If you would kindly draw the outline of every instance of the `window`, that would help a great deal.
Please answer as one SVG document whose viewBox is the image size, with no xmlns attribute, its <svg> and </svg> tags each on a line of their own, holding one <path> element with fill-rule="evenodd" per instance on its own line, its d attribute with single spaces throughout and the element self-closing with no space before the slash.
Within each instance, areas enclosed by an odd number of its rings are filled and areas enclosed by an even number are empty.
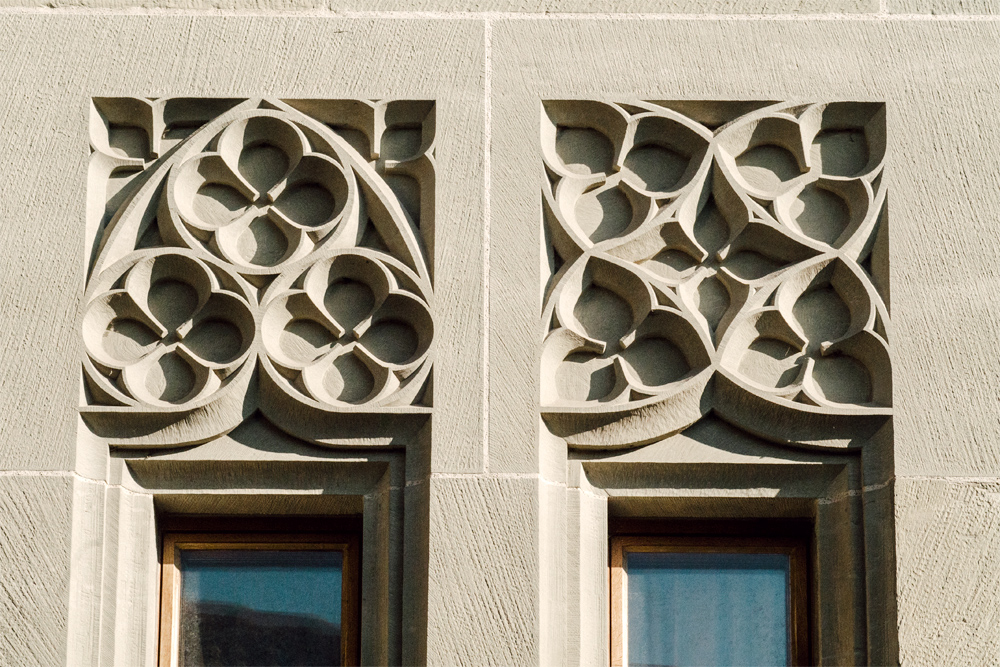
<svg viewBox="0 0 1000 667">
<path fill-rule="evenodd" d="M 357 664 L 359 659 L 359 540 L 357 535 L 321 533 L 172 533 L 164 533 L 160 625 L 160 667 L 197 667 L 241 665 L 306 666 L 331 666 Z"/>
<path fill-rule="evenodd" d="M 611 611 L 612 665 L 617 667 L 763 665 L 804 665 L 810 663 L 808 640 L 807 541 L 796 537 L 760 537 L 744 535 L 646 535 L 615 535 L 611 541 Z"/>
</svg>

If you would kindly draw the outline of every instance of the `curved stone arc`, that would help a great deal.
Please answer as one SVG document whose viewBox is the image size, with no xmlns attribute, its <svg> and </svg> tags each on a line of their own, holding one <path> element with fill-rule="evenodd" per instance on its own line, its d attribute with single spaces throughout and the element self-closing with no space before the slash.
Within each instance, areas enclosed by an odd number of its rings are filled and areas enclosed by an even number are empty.
<svg viewBox="0 0 1000 667">
<path fill-rule="evenodd" d="M 734 275 L 731 271 L 724 267 L 711 274 L 699 267 L 691 277 L 677 288 L 678 297 L 683 303 L 694 319 L 699 322 L 703 335 L 710 340 L 720 340 L 754 292 L 754 288 L 752 284 Z M 712 327 L 707 318 L 696 306 L 694 298 L 703 280 L 712 279 L 718 280 L 726 291 L 729 299 L 729 303 L 716 325 Z"/>
<path fill-rule="evenodd" d="M 426 261 L 427 253 L 422 239 L 417 232 L 415 223 L 399 203 L 395 195 L 370 164 L 365 160 L 345 141 L 320 122 L 303 114 L 284 102 L 273 100 L 271 104 L 292 116 L 298 124 L 310 130 L 344 161 L 345 166 L 350 166 L 358 176 L 360 184 L 374 195 L 369 205 L 374 208 L 381 208 L 392 224 L 390 228 L 382 226 L 380 216 L 371 216 L 391 252 L 417 273 L 422 283 L 430 287 L 430 270 Z M 337 243 L 336 247 L 345 247 Z"/>
<path fill-rule="evenodd" d="M 570 237 L 583 248 L 605 248 L 615 245 L 620 237 L 629 235 L 641 227 L 653 217 L 657 210 L 652 197 L 638 190 L 628 181 L 617 174 L 611 177 L 594 182 L 577 178 L 564 178 L 556 185 L 553 199 L 558 211 L 557 220 L 567 231 L 571 230 Z M 626 198 L 629 204 L 631 216 L 623 231 L 607 239 L 595 241 L 588 236 L 575 219 L 576 213 L 570 212 L 585 195 L 597 197 L 606 192 L 618 192 Z"/>
<path fill-rule="evenodd" d="M 249 316 L 236 324 L 244 338 L 243 353 L 228 362 L 220 363 L 203 360 L 185 349 L 180 353 L 188 355 L 190 361 L 205 363 L 200 389 L 181 403 L 144 400 L 142 391 L 138 396 L 130 396 L 112 383 L 91 361 L 92 353 L 88 351 L 83 360 L 84 371 L 90 386 L 120 406 L 87 405 L 80 408 L 82 413 L 118 415 L 104 420 L 103 429 L 109 433 L 139 429 L 147 415 L 161 415 L 156 418 L 176 433 L 188 433 L 184 438 L 201 437 L 190 434 L 219 433 L 236 426 L 242 418 L 242 403 L 253 403 L 253 398 L 245 395 L 254 369 L 254 331 L 257 327 L 257 314 L 252 287 L 236 275 L 228 273 L 227 282 L 241 291 L 232 292 L 220 283 L 214 273 L 206 269 L 212 294 L 232 298 Z M 165 256 L 179 256 L 198 265 L 205 261 L 192 251 L 178 248 L 159 248 L 134 252 L 93 278 L 86 294 L 87 312 L 107 294 L 128 294 L 126 289 L 116 290 L 111 288 L 136 267 Z M 103 334 L 85 323 L 85 336 L 90 350 L 93 337 Z M 163 433 L 156 435 L 151 432 L 141 442 L 165 444 Z M 137 289 L 148 284 L 149 275 L 142 275 L 132 282 Z M 226 265 L 218 260 L 209 260 L 217 271 L 229 273 Z M 159 326 L 161 336 L 167 333 L 146 307 L 145 314 Z M 210 297 L 199 299 L 198 310 L 212 302 Z M 211 406 L 217 403 L 240 407 L 226 410 Z M 159 355 L 175 351 L 176 344 L 171 344 L 169 350 L 163 349 Z M 137 362 L 143 361 L 157 352 L 153 350 Z M 129 367 L 122 364 L 120 370 L 124 374 Z M 197 310 L 191 314 L 192 319 L 199 315 Z M 144 314 L 137 304 L 136 313 Z M 208 382 L 209 376 L 217 381 Z M 234 393 L 238 399 L 230 399 Z"/>
<path fill-rule="evenodd" d="M 390 369 L 384 367 L 369 353 L 357 343 L 352 343 L 347 346 L 332 351 L 313 364 L 306 367 L 300 375 L 301 383 L 308 397 L 321 404 L 330 405 L 359 406 L 378 403 L 398 388 L 400 383 L 393 375 Z M 341 359 L 352 359 L 358 361 L 366 368 L 372 379 L 372 388 L 368 393 L 354 401 L 342 400 L 328 391 L 325 385 L 326 374 L 333 370 Z"/>
<path fill-rule="evenodd" d="M 831 253 L 815 259 L 792 273 L 776 277 L 767 288 L 759 290 L 748 303 L 748 309 L 729 330 L 721 342 L 715 410 L 721 417 L 753 433 L 781 443 L 840 448 L 859 443 L 883 425 L 891 414 L 891 381 L 889 352 L 884 340 L 873 331 L 878 303 L 871 298 L 873 290 L 860 269 L 842 261 L 836 254 Z M 808 341 L 790 312 L 791 307 L 821 273 L 838 270 L 844 272 L 839 278 L 829 278 L 830 282 L 848 280 L 850 287 L 834 287 L 851 313 L 847 330 L 833 341 L 823 341 L 819 351 L 820 357 L 841 353 L 855 359 L 867 369 L 872 385 L 872 399 L 864 404 L 840 403 L 825 399 L 820 391 L 810 387 L 812 358 L 806 358 L 795 382 L 785 387 L 775 388 L 763 385 L 743 376 L 735 369 L 749 345 L 760 338 L 779 340 L 797 349 L 803 349 Z M 855 298 L 853 307 L 843 295 L 845 289 L 864 292 L 859 303 Z M 802 391 L 811 403 L 792 400 Z M 766 305 L 773 294 L 775 306 Z"/>
<path fill-rule="evenodd" d="M 185 140 L 156 167 L 109 224 L 95 262 L 94 273 L 98 273 L 123 255 L 134 250 L 136 244 L 157 216 L 157 208 L 154 203 L 164 185 L 164 180 L 176 165 L 193 154 L 201 151 L 197 144 L 215 137 L 224 128 L 241 117 L 271 115 L 286 117 L 294 124 L 308 128 L 358 176 L 360 183 L 373 193 L 376 205 L 380 205 L 391 222 L 394 230 L 380 229 L 391 250 L 396 253 L 420 275 L 423 282 L 429 284 L 429 272 L 423 259 L 422 242 L 414 233 L 412 222 L 374 170 L 351 146 L 320 123 L 304 115 L 292 107 L 275 100 L 268 100 L 269 108 L 261 108 L 259 99 L 245 102 L 215 118 Z M 352 235 L 340 245 L 353 245 L 359 240 Z M 180 233 L 186 245 L 200 245 Z M 295 266 L 284 266 L 283 269 L 295 270 Z M 351 211 L 345 218 L 355 218 Z M 309 262 L 304 256 L 299 262 Z"/>
<path fill-rule="evenodd" d="M 384 105 L 380 106 L 379 101 L 350 99 L 333 100 L 317 99 L 283 99 L 280 103 L 325 124 L 340 125 L 359 132 L 365 136 L 369 143 L 368 159 L 374 160 L 379 158 L 377 143 L 385 127 L 384 118 Z M 271 99 L 269 103 L 276 108 L 275 100 Z"/>
<path fill-rule="evenodd" d="M 555 193 L 547 187 L 542 187 L 543 199 L 543 216 L 556 222 L 548 225 L 554 247 L 562 258 L 569 263 L 592 246 L 575 225 L 571 225 L 566 219 L 561 207 L 557 200 Z"/>
<path fill-rule="evenodd" d="M 675 291 L 677 285 L 627 260 L 610 253 L 603 252 L 595 249 L 586 251 L 571 262 L 567 262 L 553 278 L 549 292 L 545 295 L 542 311 L 542 338 L 548 335 L 550 329 L 549 325 L 557 311 L 561 296 L 566 290 L 568 281 L 574 280 L 574 276 L 566 277 L 570 273 L 576 274 L 586 269 L 586 265 L 592 260 L 605 262 L 634 276 L 645 285 L 643 292 L 643 303 L 648 295 L 651 310 L 653 304 L 666 302 L 670 307 L 685 313 L 685 317 L 691 318 L 692 314 L 685 303 L 679 298 Z M 573 320 L 568 314 L 569 303 L 563 306 L 563 316 Z M 555 318 L 561 322 L 560 315 Z"/>
<path fill-rule="evenodd" d="M 754 224 L 764 225 L 800 246 L 804 246 L 814 253 L 823 253 L 830 250 L 831 246 L 810 237 L 795 228 L 782 223 L 743 187 L 741 180 L 736 174 L 735 164 L 730 160 L 724 159 L 722 152 L 717 150 L 715 163 L 717 172 L 725 182 L 725 186 L 730 196 L 716 199 L 727 211 L 727 220 L 737 206 L 747 211 L 747 225 Z M 809 174 L 803 174 L 784 191 L 799 189 L 809 183 Z M 738 235 L 746 225 L 737 232 Z"/>
<path fill-rule="evenodd" d="M 561 327 L 548 334 L 542 346 L 540 365 L 540 373 L 542 377 L 554 377 L 558 367 L 571 353 L 582 351 L 597 354 L 603 354 L 606 346 L 603 342 L 594 340 L 565 327 Z M 542 405 L 556 405 L 559 400 L 558 390 L 554 382 L 548 383 L 544 381 L 540 383 L 540 399 Z"/>
<path fill-rule="evenodd" d="M 745 305 L 740 320 L 749 320 L 759 317 L 762 312 L 776 312 L 781 319 L 785 334 L 779 338 L 795 346 L 805 345 L 807 338 L 791 314 L 791 308 L 801 295 L 808 291 L 811 283 L 823 272 L 839 271 L 837 281 L 841 284 L 844 280 L 853 281 L 853 285 L 848 287 L 834 288 L 849 310 L 851 319 L 848 330 L 829 343 L 837 343 L 865 330 L 873 330 L 881 301 L 873 286 L 859 267 L 843 260 L 838 254 L 831 252 L 798 264 L 793 269 L 774 276 L 764 283 L 757 286 Z M 719 342 L 720 359 L 723 364 L 733 361 L 729 355 L 734 345 L 733 328 Z M 843 290 L 851 290 L 852 286 L 856 295 L 859 288 L 861 301 L 849 296 L 845 297 Z M 765 305 L 773 299 L 776 305 L 770 306 Z"/>
<path fill-rule="evenodd" d="M 80 408 L 81 417 L 93 433 L 105 439 L 110 446 L 166 448 L 201 444 L 225 434 L 237 427 L 257 410 L 256 375 L 253 362 L 243 366 L 248 372 L 240 373 L 228 384 L 212 396 L 180 409 L 147 407 L 137 410 L 135 406 L 85 406 Z"/>
<path fill-rule="evenodd" d="M 705 332 L 698 329 L 692 321 L 693 313 L 689 310 L 658 305 L 653 307 L 646 317 L 621 341 L 624 347 L 632 342 L 652 338 L 660 338 L 669 341 L 679 349 L 692 369 L 709 367 L 716 362 L 716 352 Z M 647 393 L 654 391 L 653 384 L 639 390 Z M 686 327 L 691 329 L 684 333 L 679 333 Z M 631 383 L 636 388 L 638 383 Z"/>
<path fill-rule="evenodd" d="M 824 354 L 843 353 L 858 360 L 868 369 L 886 369 L 886 372 L 872 374 L 872 403 L 888 407 L 893 403 L 892 383 L 891 366 L 891 352 L 885 339 L 876 333 L 867 329 L 849 338 L 843 339 L 825 347 Z"/>
<path fill-rule="evenodd" d="M 871 196 L 871 201 L 865 218 L 852 230 L 846 230 L 845 235 L 850 231 L 850 235 L 841 242 L 838 249 L 844 258 L 853 262 L 857 262 L 870 252 L 875 240 L 878 224 L 883 212 L 887 197 L 887 188 L 882 184 L 877 191 L 872 190 L 870 182 L 863 181 Z"/>
<path fill-rule="evenodd" d="M 175 405 L 195 404 L 212 396 L 221 386 L 221 382 L 211 369 L 197 365 L 183 347 L 177 344 L 167 346 L 157 346 L 151 353 L 135 363 L 127 366 L 121 371 L 122 384 L 131 395 L 139 399 L 140 403 L 145 406 L 167 407 Z M 160 400 L 148 391 L 145 385 L 148 374 L 160 361 L 169 355 L 176 356 L 186 365 L 194 377 L 191 389 L 184 397 L 175 402 Z"/>
<path fill-rule="evenodd" d="M 612 165 L 620 166 L 623 156 L 624 142 L 629 129 L 629 114 L 616 104 L 589 100 L 563 100 L 542 102 L 540 112 L 540 122 L 542 155 L 545 166 L 561 178 L 581 176 L 567 169 L 556 151 L 556 139 L 558 127 L 579 128 L 592 129 L 604 135 L 611 143 L 614 149 Z M 600 180 L 601 176 L 596 175 L 592 177 Z"/>
<path fill-rule="evenodd" d="M 622 149 L 620 169 L 625 169 L 624 179 L 643 194 L 660 198 L 675 198 L 688 188 L 708 156 L 714 135 L 701 124 L 669 109 L 658 108 L 644 113 L 635 114 L 630 118 Z M 685 170 L 674 184 L 664 189 L 644 188 L 642 183 L 631 183 L 631 172 L 625 164 L 632 150 L 655 146 L 669 150 L 687 160 Z"/>
<path fill-rule="evenodd" d="M 577 448 L 611 449 L 641 446 L 680 432 L 703 417 L 711 408 L 711 383 L 715 370 L 709 367 L 684 380 L 667 396 L 658 396 L 622 404 L 580 407 L 541 407 L 541 414 L 550 431 L 565 440 L 569 446 Z"/>
<path fill-rule="evenodd" d="M 164 255 L 175 255 L 187 258 L 195 262 L 207 263 L 226 276 L 228 284 L 222 284 L 214 272 L 209 271 L 213 289 L 234 292 L 250 305 L 256 302 L 256 289 L 247 281 L 237 274 L 223 261 L 213 256 L 206 259 L 193 249 L 172 247 L 161 247 L 159 248 L 133 250 L 100 273 L 95 275 L 88 284 L 84 296 L 85 303 L 89 303 L 100 294 L 114 290 L 114 286 L 127 271 L 144 260 Z"/>
<path fill-rule="evenodd" d="M 810 238 L 793 218 L 789 210 L 791 206 L 807 188 L 814 188 L 827 192 L 840 199 L 848 209 L 849 218 L 842 232 L 828 244 L 818 239 L 813 239 L 838 250 L 850 240 L 856 237 L 867 221 L 871 220 L 874 207 L 874 197 L 870 184 L 862 179 L 838 180 L 820 177 L 815 180 L 803 182 L 788 190 L 773 201 L 774 216 L 783 226 L 806 238 Z"/>
<path fill-rule="evenodd" d="M 846 339 L 866 329 L 871 329 L 875 323 L 877 294 L 864 273 L 855 265 L 844 261 L 836 255 L 828 255 L 803 264 L 796 270 L 787 274 L 780 283 L 774 294 L 775 304 L 799 335 L 805 336 L 791 315 L 792 306 L 810 289 L 812 283 L 824 272 L 832 274 L 827 279 L 847 307 L 850 313 L 850 321 L 847 330 L 829 343 L 833 344 Z"/>
<path fill-rule="evenodd" d="M 96 399 L 95 405 L 99 407 L 135 407 L 140 406 L 139 401 L 125 394 L 121 389 L 114 385 L 104 371 L 95 364 L 89 354 L 84 354 L 82 362 L 83 366 L 83 380 L 87 389 Z M 82 411 L 90 406 L 81 406 Z"/>
<path fill-rule="evenodd" d="M 703 188 L 712 166 L 712 155 L 707 151 L 694 175 L 668 200 L 646 220 L 627 235 L 600 244 L 600 248 L 607 253 L 633 263 L 637 263 L 649 259 L 665 248 L 669 247 L 681 250 L 700 262 L 707 258 L 708 254 L 695 239 L 694 226 L 700 197 L 693 197 L 694 191 Z"/>
<path fill-rule="evenodd" d="M 275 381 L 272 375 L 260 373 L 259 412 L 279 429 L 292 436 L 314 444 L 329 446 L 366 447 L 381 447 L 406 444 L 426 425 L 432 412 L 431 407 L 408 404 L 396 406 L 386 405 L 358 410 L 324 404 L 291 392 Z M 421 385 L 414 392 L 414 396 L 421 390 L 430 368 L 425 366 L 418 381 Z"/>
<path fill-rule="evenodd" d="M 116 358 L 104 348 L 102 339 L 110 324 L 117 319 L 126 319 L 135 321 L 145 326 L 155 335 L 161 338 L 168 334 L 160 323 L 145 309 L 133 299 L 126 289 L 114 289 L 99 295 L 88 303 L 84 309 L 83 322 L 83 336 L 87 355 L 106 368 L 122 370 L 131 360 Z M 145 356 L 156 345 L 151 343 L 143 347 L 146 351 L 133 361 Z"/>
<path fill-rule="evenodd" d="M 581 256 L 574 262 L 566 267 L 566 271 L 555 284 L 548 303 L 543 310 L 543 337 L 547 332 L 552 313 L 560 325 L 573 329 L 585 337 L 583 326 L 578 320 L 573 311 L 581 294 L 593 284 L 612 291 L 627 303 L 631 309 L 633 326 L 641 322 L 656 303 L 656 297 L 651 286 L 636 273 L 630 264 L 607 255 L 591 252 Z M 631 284 L 616 284 L 607 276 L 608 272 L 621 274 Z M 596 270 L 600 275 L 593 275 Z"/>
<path fill-rule="evenodd" d="M 541 373 L 548 381 L 542 381 L 542 413 L 551 429 L 581 446 L 608 446 L 614 440 L 616 446 L 630 446 L 650 441 L 682 429 L 699 419 L 710 408 L 702 398 L 712 374 L 714 349 L 673 295 L 667 299 L 670 306 L 658 305 L 664 292 L 656 292 L 628 263 L 607 256 L 587 255 L 578 260 L 561 282 L 562 290 L 555 292 L 547 307 L 546 321 L 552 318 L 553 309 L 561 308 L 563 312 L 555 318 L 564 325 L 550 333 L 543 344 Z M 631 300 L 641 297 L 638 304 L 631 305 L 633 320 L 625 337 L 619 343 L 624 349 L 635 342 L 649 338 L 662 338 L 678 349 L 690 368 L 686 376 L 662 385 L 648 385 L 616 355 L 612 362 L 615 372 L 615 387 L 599 404 L 585 405 L 562 404 L 554 382 L 555 371 L 567 356 L 580 351 L 602 354 L 606 351 L 606 342 L 587 336 L 571 311 L 586 279 L 583 274 L 593 260 L 613 273 L 623 271 L 634 279 Z M 605 287 L 628 299 L 620 280 L 611 281 L 606 275 Z M 567 291 L 567 281 L 582 283 L 579 290 Z M 652 421 L 634 420 L 634 414 L 643 414 Z M 595 283 L 602 284 L 600 277 Z"/>
<path fill-rule="evenodd" d="M 278 277 L 263 293 L 260 297 L 261 308 L 267 307 L 270 302 L 281 295 L 283 291 L 291 289 L 293 285 L 312 265 L 316 265 L 342 255 L 356 255 L 384 265 L 388 268 L 393 280 L 399 282 L 402 288 L 415 291 L 433 311 L 434 299 L 433 293 L 424 279 L 410 267 L 395 257 L 373 249 L 364 247 L 351 247 L 349 248 L 333 248 L 326 256 L 316 259 L 310 266 L 297 273 L 289 271 Z"/>
<path fill-rule="evenodd" d="M 96 276 L 113 264 L 133 251 L 150 226 L 155 222 L 158 208 L 157 201 L 161 194 L 165 176 L 171 168 L 180 163 L 179 148 L 187 142 L 183 142 L 179 146 L 163 157 L 158 167 L 139 177 L 145 180 L 120 208 L 109 222 L 103 234 L 91 271 L 91 276 Z M 224 115 L 234 117 L 243 111 L 254 108 L 260 103 L 260 99 L 250 99 L 235 107 Z M 225 123 L 209 123 L 220 127 Z"/>
<path fill-rule="evenodd" d="M 869 153 L 866 165 L 858 172 L 850 176 L 829 176 L 833 178 L 842 178 L 846 179 L 861 178 L 870 180 L 884 168 L 887 147 L 885 130 L 886 116 L 885 106 L 877 103 L 855 102 L 813 103 L 798 116 L 804 128 L 804 139 L 806 144 L 811 145 L 820 133 L 826 130 L 839 130 L 848 129 L 859 130 L 864 133 Z M 869 112 L 861 114 L 867 116 L 862 123 L 857 117 L 857 107 L 869 107 Z M 855 113 L 851 114 L 851 107 L 855 108 Z"/>
<path fill-rule="evenodd" d="M 715 378 L 713 412 L 726 421 L 766 440 L 793 447 L 824 449 L 861 448 L 892 416 L 892 408 L 819 407 L 791 401 L 783 398 L 762 396 L 738 376 L 720 367 Z"/>
<path fill-rule="evenodd" d="M 323 300 L 330 283 L 334 262 L 339 258 L 346 261 L 361 257 L 372 264 L 367 270 L 360 268 L 367 276 L 358 274 L 358 268 L 342 266 L 336 277 L 361 280 L 373 292 L 374 300 L 369 313 L 361 320 L 349 328 L 353 336 L 361 344 L 370 329 L 384 322 L 394 321 L 401 316 L 411 325 L 417 337 L 416 349 L 408 360 L 397 362 L 379 359 L 361 347 L 370 362 L 388 369 L 405 380 L 427 359 L 433 339 L 433 324 L 427 302 L 398 288 L 397 278 L 380 263 L 392 258 L 366 249 L 356 249 L 352 251 L 344 251 L 316 263 L 303 275 L 301 289 L 293 289 L 291 281 L 287 279 L 271 289 L 264 311 L 261 333 L 263 349 L 283 367 L 301 372 L 318 361 L 300 362 L 287 356 L 276 341 L 289 323 L 301 319 L 309 319 L 319 323 L 338 338 L 348 334 L 348 328 L 326 309 Z M 284 315 L 277 311 L 278 305 L 285 305 Z M 334 354 L 331 350 L 320 355 L 324 357 Z M 401 263 L 395 268 L 406 270 Z"/>
<path fill-rule="evenodd" d="M 829 246 L 784 225 L 748 193 L 740 189 L 738 182 L 734 181 L 730 167 L 717 159 L 713 159 L 711 196 L 730 227 L 730 236 L 728 244 L 730 254 L 750 250 L 786 262 L 789 266 L 830 251 Z M 768 275 L 753 282 L 770 279 Z"/>
<path fill-rule="evenodd" d="M 713 148 L 719 163 L 726 169 L 728 178 L 750 196 L 762 199 L 770 199 L 809 176 L 811 158 L 805 146 L 802 128 L 794 116 L 778 111 L 765 115 L 755 113 L 739 119 L 719 130 L 713 142 Z M 753 184 L 743 175 L 737 165 L 736 160 L 745 153 L 759 147 L 774 145 L 789 152 L 796 161 L 799 174 L 782 183 L 778 190 L 764 188 Z"/>
</svg>

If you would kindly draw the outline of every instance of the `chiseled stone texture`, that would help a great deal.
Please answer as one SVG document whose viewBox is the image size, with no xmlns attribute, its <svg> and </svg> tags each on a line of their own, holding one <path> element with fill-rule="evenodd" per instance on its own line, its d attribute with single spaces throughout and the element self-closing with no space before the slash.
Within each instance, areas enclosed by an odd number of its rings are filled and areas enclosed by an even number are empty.
<svg viewBox="0 0 1000 667">
<path fill-rule="evenodd" d="M 496 22 L 493 34 L 493 90 L 514 91 L 494 98 L 491 349 L 493 378 L 533 365 L 538 356 L 536 345 L 511 346 L 507 340 L 529 340 L 538 315 L 514 304 L 538 302 L 537 281 L 509 281 L 504 276 L 527 275 L 538 267 L 537 240 L 532 232 L 540 185 L 522 177 L 536 167 L 539 100 L 575 98 L 618 99 L 859 100 L 885 101 L 887 114 L 892 325 L 895 467 L 897 475 L 996 475 L 1000 471 L 1000 405 L 996 399 L 996 368 L 981 346 L 998 338 L 997 318 L 983 316 L 1000 309 L 1000 296 L 991 275 L 1000 246 L 995 230 L 1000 201 L 984 194 L 994 191 L 995 155 L 1000 154 L 1000 129 L 989 121 L 1000 102 L 997 88 L 986 85 L 1000 68 L 1000 23 L 983 21 L 792 21 L 570 20 Z M 536 381 L 491 385 L 491 434 L 500 441 L 489 447 L 498 469 L 522 470 L 535 460 L 537 419 L 519 408 L 540 392 Z"/>
<path fill-rule="evenodd" d="M 0 480 L 0 664 L 7 665 L 48 667 L 65 663 L 70 569 L 71 512 L 73 481 L 71 476 L 1 475 Z"/>
<path fill-rule="evenodd" d="M 1000 579 L 996 576 L 1000 566 L 1000 481 L 976 481 L 920 478 L 896 480 L 896 516 L 901 664 L 905 666 L 994 664 L 1000 652 Z"/>
<path fill-rule="evenodd" d="M 5 249 L 4 282 L 0 304 L 5 316 L 5 342 L 0 355 L 0 414 L 18 416 L 0 423 L 0 469 L 69 469 L 73 464 L 79 397 L 80 315 L 87 175 L 88 109 L 93 96 L 140 95 L 240 96 L 274 94 L 291 98 L 350 99 L 432 99 L 436 101 L 439 158 L 436 165 L 435 326 L 441 362 L 435 365 L 435 464 L 437 471 L 477 471 L 482 465 L 482 281 L 483 231 L 484 27 L 482 21 L 387 20 L 290 17 L 73 15 L 0 15 L 0 36 L 7 43 L 20 45 L 0 73 L 0 83 L 9 93 L 0 107 L 0 122 L 8 139 L 0 153 L 0 166 L 18 184 L 0 204 L 0 216 L 9 221 L 0 232 Z"/>
<path fill-rule="evenodd" d="M 176 9 L 184 10 L 281 11 L 382 12 L 467 12 L 560 13 L 602 14 L 606 13 L 707 14 L 849 14 L 878 12 L 880 0 L 625 0 L 612 4 L 595 0 L 351 0 L 344 2 L 329 0 L 0 0 L 0 7 Z"/>
<path fill-rule="evenodd" d="M 539 481 L 535 479 L 503 479 L 464 476 L 432 479 L 430 490 L 428 637 L 428 665 L 519 665 L 538 664 L 539 596 L 537 571 L 539 567 Z"/>
<path fill-rule="evenodd" d="M 448 11 L 542 13 L 588 13 L 605 14 L 651 13 L 666 14 L 674 13 L 697 14 L 801 14 L 824 13 L 857 13 L 878 11 L 878 0 L 622 0 L 614 3 L 598 0 L 354 0 L 348 3 L 336 6 L 341 9 L 404 11 Z"/>
<path fill-rule="evenodd" d="M 991 15 L 1000 14 L 1000 6 L 993 0 L 886 0 L 886 11 L 893 13 L 913 13 L 942 15 L 953 14 L 980 15 Z"/>
<path fill-rule="evenodd" d="M 4 330 L 0 369 L 0 471 L 0 488 L 0 664 L 65 665 L 69 599 L 72 477 L 34 472 L 72 469 L 100 478 L 104 461 L 76 462 L 89 99 L 98 96 L 275 96 L 286 98 L 435 100 L 437 111 L 435 333 L 438 344 L 429 484 L 407 492 L 429 494 L 427 654 L 431 664 L 547 664 L 562 651 L 550 631 L 564 624 L 555 589 L 560 566 L 559 487 L 537 479 L 542 462 L 559 471 L 540 446 L 538 409 L 539 221 L 538 125 L 541 99 L 632 99 L 868 101 L 886 103 L 890 200 L 898 598 L 902 656 L 907 665 L 988 665 L 1000 650 L 996 610 L 1000 441 L 996 359 L 988 351 L 1000 335 L 999 312 L 996 170 L 1000 131 L 993 119 L 1000 104 L 1000 21 L 850 18 L 861 11 L 991 13 L 984 0 L 812 0 L 631 0 L 613 6 L 591 0 L 413 0 L 321 0 L 172 0 L 163 2 L 0 0 L 0 40 L 10 46 L 0 76 L 1 165 L 11 187 L 0 204 Z M 487 223 L 491 234 L 490 330 L 485 333 L 483 267 Z M 484 417 L 484 334 L 490 336 L 489 434 Z M 801 15 L 747 20 L 722 13 Z M 601 13 L 580 19 L 548 18 L 544 13 Z M 116 528 L 89 515 L 95 535 Z M 650 17 L 654 14 L 702 14 L 694 19 Z M 483 154 L 490 122 L 491 169 Z M 534 13 L 522 18 L 475 12 Z M 487 221 L 486 173 L 492 180 Z"/>
</svg>

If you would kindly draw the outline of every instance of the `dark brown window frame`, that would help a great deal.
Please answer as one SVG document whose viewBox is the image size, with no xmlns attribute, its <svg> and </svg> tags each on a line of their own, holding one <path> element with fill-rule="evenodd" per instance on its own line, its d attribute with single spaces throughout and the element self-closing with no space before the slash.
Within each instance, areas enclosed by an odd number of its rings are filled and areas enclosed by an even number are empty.
<svg viewBox="0 0 1000 667">
<path fill-rule="evenodd" d="M 810 647 L 809 541 L 806 525 L 800 522 L 788 523 L 723 521 L 660 521 L 626 520 L 613 527 L 610 542 L 609 567 L 611 667 L 626 667 L 624 638 L 627 631 L 627 608 L 625 554 L 631 552 L 688 553 L 776 553 L 789 555 L 790 621 L 790 665 L 797 667 L 813 664 Z"/>
<path fill-rule="evenodd" d="M 243 525 L 237 520 L 222 518 L 199 521 L 180 519 L 165 522 L 162 538 L 162 552 L 160 584 L 160 615 L 158 625 L 158 667 L 177 667 L 179 658 L 177 637 L 181 574 L 178 564 L 180 550 L 230 549 L 251 550 L 308 550 L 339 551 L 343 552 L 341 614 L 341 665 L 360 664 L 360 623 L 361 589 L 360 583 L 361 541 L 360 532 L 308 530 L 311 522 L 295 521 L 285 522 L 285 530 L 304 529 L 296 532 L 271 532 L 266 529 L 276 524 L 270 521 L 250 521 Z M 226 526 L 225 532 L 211 530 Z M 337 527 L 349 529 L 349 523 Z"/>
</svg>

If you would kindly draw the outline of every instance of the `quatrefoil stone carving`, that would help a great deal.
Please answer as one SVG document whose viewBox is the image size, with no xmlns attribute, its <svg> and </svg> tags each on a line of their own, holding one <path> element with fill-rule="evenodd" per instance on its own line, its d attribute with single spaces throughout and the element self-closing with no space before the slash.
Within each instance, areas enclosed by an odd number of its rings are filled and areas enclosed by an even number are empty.
<svg viewBox="0 0 1000 667">
<path fill-rule="evenodd" d="M 543 417 L 551 430 L 575 447 L 624 447 L 645 444 L 683 430 L 710 412 L 775 442 L 846 448 L 869 438 L 892 415 L 884 168 L 885 109 L 874 103 L 631 102 L 617 103 L 576 100 L 543 103 L 541 150 L 546 179 L 542 195 L 547 266 L 543 273 L 541 396 Z"/>
<path fill-rule="evenodd" d="M 88 224 L 91 234 L 84 325 L 84 421 L 115 446 L 168 446 L 202 442 L 232 429 L 256 412 L 295 436 L 321 444 L 390 442 L 401 423 L 412 431 L 429 412 L 434 325 L 429 234 L 434 210 L 434 103 L 413 101 L 139 98 L 93 99 Z"/>
</svg>

